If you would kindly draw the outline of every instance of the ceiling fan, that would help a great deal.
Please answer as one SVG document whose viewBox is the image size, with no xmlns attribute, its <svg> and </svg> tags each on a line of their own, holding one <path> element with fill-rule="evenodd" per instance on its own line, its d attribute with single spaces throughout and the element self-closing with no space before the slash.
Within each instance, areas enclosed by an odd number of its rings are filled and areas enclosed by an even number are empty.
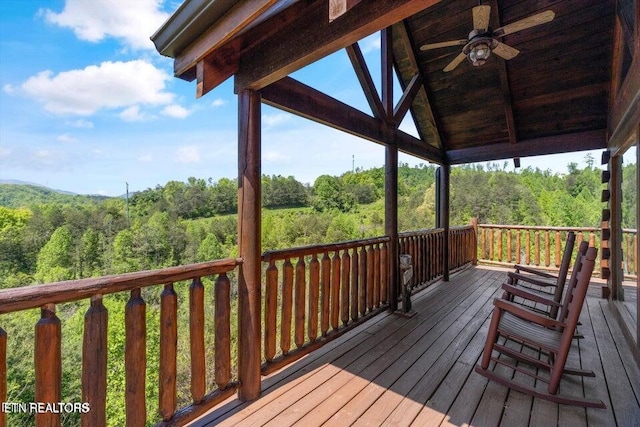
<svg viewBox="0 0 640 427">
<path fill-rule="evenodd" d="M 473 28 L 466 39 L 464 39 L 421 45 L 422 51 L 446 47 L 463 46 L 462 50 L 442 71 L 447 72 L 452 71 L 466 58 L 475 66 L 483 65 L 492 52 L 506 60 L 514 58 L 520 51 L 497 40 L 498 38 L 526 29 L 549 22 L 554 19 L 555 13 L 550 10 L 538 13 L 494 30 L 489 27 L 491 6 L 485 5 L 480 5 L 472 8 Z"/>
</svg>

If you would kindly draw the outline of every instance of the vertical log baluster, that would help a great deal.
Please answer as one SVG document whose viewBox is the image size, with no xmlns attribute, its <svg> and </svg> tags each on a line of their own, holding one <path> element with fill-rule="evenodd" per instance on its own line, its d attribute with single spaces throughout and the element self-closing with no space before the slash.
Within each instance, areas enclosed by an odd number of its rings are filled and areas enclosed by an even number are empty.
<svg viewBox="0 0 640 427">
<path fill-rule="evenodd" d="M 283 264 L 283 273 L 281 319 L 281 334 L 280 345 L 282 353 L 286 355 L 289 351 L 291 346 L 291 325 L 293 301 L 293 266 L 288 257 Z"/>
<path fill-rule="evenodd" d="M 351 283 L 351 297 L 350 295 L 351 317 L 352 321 L 358 320 L 359 316 L 358 310 L 359 296 L 359 258 L 357 248 L 354 248 L 352 252 Z"/>
<path fill-rule="evenodd" d="M 0 327 L 0 402 L 7 402 L 7 372 L 6 355 L 7 335 L 4 329 Z M 6 414 L 4 411 L 0 411 L 0 426 L 6 426 Z"/>
<path fill-rule="evenodd" d="M 322 272 L 321 273 L 321 290 L 322 294 L 321 305 L 321 330 L 322 336 L 326 336 L 329 328 L 330 308 L 330 293 L 331 271 L 331 260 L 327 251 L 325 252 L 322 258 L 321 265 Z"/>
<path fill-rule="evenodd" d="M 205 292 L 204 287 L 200 278 L 194 278 L 189 288 L 189 322 L 191 369 L 191 391 L 193 402 L 196 404 L 200 403 L 206 392 L 206 367 L 205 344 L 204 296 Z"/>
<path fill-rule="evenodd" d="M 370 312 L 373 308 L 374 302 L 374 256 L 373 249 L 370 244 L 367 248 L 367 308 Z"/>
<path fill-rule="evenodd" d="M 160 319 L 160 346 L 159 381 L 159 410 L 162 417 L 165 421 L 170 420 L 175 412 L 177 403 L 176 388 L 177 366 L 177 295 L 171 282 L 164 286 L 161 296 Z"/>
<path fill-rule="evenodd" d="M 549 267 L 550 265 L 550 241 L 549 230 L 545 230 L 545 266 Z"/>
<path fill-rule="evenodd" d="M 481 252 L 481 257 L 482 259 L 486 259 L 487 255 L 487 251 L 486 238 L 485 231 L 482 229 L 480 229 Z"/>
<path fill-rule="evenodd" d="M 231 320 L 230 322 L 231 313 L 230 280 L 225 273 L 221 273 L 218 277 L 215 283 L 215 359 L 215 382 L 219 389 L 225 389 L 231 378 Z"/>
<path fill-rule="evenodd" d="M 513 257 L 512 238 L 512 230 L 508 228 L 507 233 L 507 244 L 506 242 L 507 247 L 506 250 L 507 262 L 510 263 L 513 261 Z"/>
<path fill-rule="evenodd" d="M 331 292 L 331 327 L 335 330 L 339 327 L 340 313 L 340 285 L 341 271 L 340 266 L 341 262 L 340 258 L 339 251 L 335 251 L 332 261 L 332 269 Z"/>
<path fill-rule="evenodd" d="M 561 262 L 561 251 L 562 253 L 561 244 L 561 238 L 560 231 L 556 231 L 555 236 L 555 267 L 559 269 Z"/>
<path fill-rule="evenodd" d="M 273 260 L 271 260 L 266 270 L 265 309 L 265 333 L 264 337 L 265 359 L 268 362 L 272 360 L 275 355 L 276 349 L 277 308 L 278 290 L 278 270 Z"/>
<path fill-rule="evenodd" d="M 358 255 L 359 257 L 359 278 L 358 282 L 359 286 L 359 299 L 358 304 L 359 308 L 360 316 L 364 316 L 366 312 L 366 306 L 367 290 L 366 286 L 367 272 L 367 256 L 365 248 L 361 247 Z"/>
<path fill-rule="evenodd" d="M 387 253 L 388 255 L 387 247 L 387 243 L 383 242 L 381 245 L 380 254 L 380 296 L 382 305 L 387 303 L 388 287 L 388 264 Z"/>
<path fill-rule="evenodd" d="M 576 242 L 575 247 L 578 248 L 582 242 L 584 238 L 582 232 L 577 232 L 576 235 Z M 577 249 L 574 249 L 575 252 Z"/>
<path fill-rule="evenodd" d="M 108 313 L 102 302 L 102 295 L 96 295 L 91 298 L 90 306 L 84 318 L 84 324 L 82 366 L 82 401 L 90 405 L 91 410 L 82 415 L 81 422 L 84 427 L 102 426 L 106 425 L 107 352 L 107 335 Z M 2 397 L 0 392 L 0 402 Z"/>
<path fill-rule="evenodd" d="M 497 233 L 497 261 L 501 262 L 503 259 L 503 233 L 502 229 L 499 229 Z"/>
<path fill-rule="evenodd" d="M 126 394 L 125 392 L 126 422 L 127 426 L 144 426 L 146 422 L 146 406 L 145 391 L 146 369 L 146 304 L 141 296 L 141 290 L 138 288 L 131 291 L 130 297 L 125 309 L 125 371 L 126 375 L 125 382 Z"/>
<path fill-rule="evenodd" d="M 493 229 L 489 229 L 488 231 L 487 229 L 489 244 L 489 260 L 494 260 L 494 242 Z"/>
<path fill-rule="evenodd" d="M 422 235 L 418 237 L 418 250 L 417 257 L 418 255 L 418 260 L 416 264 L 418 268 L 418 272 L 417 277 L 414 281 L 414 284 L 420 284 L 424 282 L 424 275 L 425 267 L 424 269 L 425 251 L 425 237 L 426 236 Z"/>
<path fill-rule="evenodd" d="M 306 265 L 304 260 L 304 256 L 300 256 L 296 264 L 295 275 L 295 328 L 294 335 L 295 345 L 299 348 L 304 344 L 305 330 L 306 283 Z"/>
<path fill-rule="evenodd" d="M 595 247 L 595 234 L 592 232 L 590 232 L 589 235 L 589 247 Z M 627 234 L 627 255 L 629 252 L 629 244 L 628 237 L 629 237 Z"/>
<path fill-rule="evenodd" d="M 531 238 L 529 230 L 525 230 L 525 254 L 526 264 L 529 265 L 531 264 L 531 245 L 530 238 Z"/>
<path fill-rule="evenodd" d="M 309 315 L 308 324 L 308 337 L 310 342 L 314 342 L 318 335 L 318 313 L 319 299 L 320 277 L 320 264 L 315 253 L 313 255 L 309 265 L 309 294 L 308 311 Z"/>
<path fill-rule="evenodd" d="M 521 250 L 521 234 L 520 230 L 516 230 L 516 250 L 515 248 L 516 255 L 516 261 L 515 259 L 516 264 L 520 264 L 522 263 Z"/>
<path fill-rule="evenodd" d="M 636 275 L 640 274 L 639 270 L 640 266 L 640 263 L 638 259 L 638 238 L 637 231 L 633 238 L 634 242 L 634 263 L 635 267 L 634 272 Z"/>
<path fill-rule="evenodd" d="M 341 287 L 341 321 L 344 327 L 346 326 L 349 320 L 350 300 L 350 272 L 350 258 L 349 251 L 345 249 L 342 256 Z"/>
<path fill-rule="evenodd" d="M 62 373 L 61 358 L 61 323 L 55 312 L 56 308 L 54 304 L 46 304 L 41 309 L 41 317 L 35 327 L 35 374 L 36 378 L 35 389 L 35 398 L 36 402 L 54 403 L 61 402 L 61 377 Z M 60 414 L 53 412 L 37 412 L 35 416 L 36 426 L 60 426 Z"/>
<path fill-rule="evenodd" d="M 535 253 L 534 251 L 535 257 L 535 265 L 538 266 L 540 265 L 540 235 L 539 231 L 536 230 L 534 234 L 535 238 L 534 247 Z"/>
<path fill-rule="evenodd" d="M 380 278 L 380 253 L 379 244 L 375 244 L 373 251 L 373 259 L 374 281 L 374 307 L 379 307 L 381 299 L 380 291 L 381 287 Z"/>
</svg>

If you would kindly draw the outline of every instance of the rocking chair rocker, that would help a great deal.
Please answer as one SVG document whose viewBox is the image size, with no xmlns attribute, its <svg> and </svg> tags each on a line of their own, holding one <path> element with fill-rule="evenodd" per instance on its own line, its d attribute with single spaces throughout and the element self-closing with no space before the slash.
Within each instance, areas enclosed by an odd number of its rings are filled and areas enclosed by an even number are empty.
<svg viewBox="0 0 640 427">
<path fill-rule="evenodd" d="M 565 316 L 558 320 L 540 314 L 512 302 L 499 298 L 494 299 L 494 309 L 480 365 L 476 365 L 475 371 L 491 380 L 523 393 L 557 403 L 596 408 L 607 408 L 603 401 L 557 394 L 563 374 L 586 376 L 595 376 L 594 372 L 580 369 L 572 369 L 565 366 L 580 314 L 586 295 L 598 250 L 590 247 L 583 256 L 576 275 L 569 283 L 565 296 L 567 310 Z M 519 383 L 514 379 L 496 373 L 488 368 L 492 360 L 495 365 L 500 364 L 548 384 L 546 390 Z M 500 337 L 522 344 L 527 348 L 539 348 L 547 360 L 537 358 L 498 342 Z M 534 370 L 526 369 L 515 363 L 511 363 L 506 359 L 493 356 L 493 351 L 508 356 L 516 361 L 532 366 Z M 540 371 L 549 371 L 548 377 L 539 375 Z"/>
</svg>

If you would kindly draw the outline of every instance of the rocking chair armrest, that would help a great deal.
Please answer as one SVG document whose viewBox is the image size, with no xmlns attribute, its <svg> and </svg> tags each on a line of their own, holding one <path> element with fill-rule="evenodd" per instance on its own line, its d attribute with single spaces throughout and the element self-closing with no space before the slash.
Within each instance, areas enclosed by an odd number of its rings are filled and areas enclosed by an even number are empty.
<svg viewBox="0 0 640 427">
<path fill-rule="evenodd" d="M 543 304 L 549 306 L 561 307 L 561 304 L 551 299 L 546 298 L 542 296 L 529 292 L 523 288 L 507 284 L 503 284 L 502 289 L 506 292 L 512 295 L 520 297 L 530 301 Z"/>
<path fill-rule="evenodd" d="M 534 277 L 513 272 L 508 272 L 507 275 L 511 280 L 527 282 L 527 283 L 543 287 L 555 287 L 558 285 L 555 283 L 550 283 L 543 280 L 539 280 Z"/>
<path fill-rule="evenodd" d="M 565 326 L 565 324 L 549 317 L 542 315 L 527 309 L 520 305 L 498 298 L 494 298 L 494 306 L 500 310 L 505 311 L 513 315 L 522 319 L 548 328 L 563 327 Z"/>
<path fill-rule="evenodd" d="M 557 279 L 557 276 L 541 271 L 540 270 L 517 264 L 513 266 L 515 267 L 514 268 L 518 274 L 521 270 L 522 271 L 533 274 L 539 275 L 539 276 L 551 279 Z"/>
</svg>

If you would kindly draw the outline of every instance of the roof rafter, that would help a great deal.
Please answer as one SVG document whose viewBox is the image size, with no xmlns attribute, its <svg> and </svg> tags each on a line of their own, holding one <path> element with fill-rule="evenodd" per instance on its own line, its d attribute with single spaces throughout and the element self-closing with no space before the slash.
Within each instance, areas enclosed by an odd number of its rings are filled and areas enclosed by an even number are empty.
<svg viewBox="0 0 640 427">
<path fill-rule="evenodd" d="M 359 46 L 357 42 L 345 48 L 353 67 L 373 114 L 377 118 L 383 118 L 385 114 L 381 101 L 370 73 Z"/>
<path fill-rule="evenodd" d="M 319 91 L 301 83 L 290 77 L 286 77 L 260 90 L 263 102 L 269 105 L 368 140 L 385 145 L 396 141 L 399 150 L 411 155 L 433 162 L 442 163 L 443 159 L 439 150 L 408 134 L 398 129 L 392 129 L 392 135 L 387 134 L 388 124 L 383 120 L 372 117 Z"/>
</svg>

